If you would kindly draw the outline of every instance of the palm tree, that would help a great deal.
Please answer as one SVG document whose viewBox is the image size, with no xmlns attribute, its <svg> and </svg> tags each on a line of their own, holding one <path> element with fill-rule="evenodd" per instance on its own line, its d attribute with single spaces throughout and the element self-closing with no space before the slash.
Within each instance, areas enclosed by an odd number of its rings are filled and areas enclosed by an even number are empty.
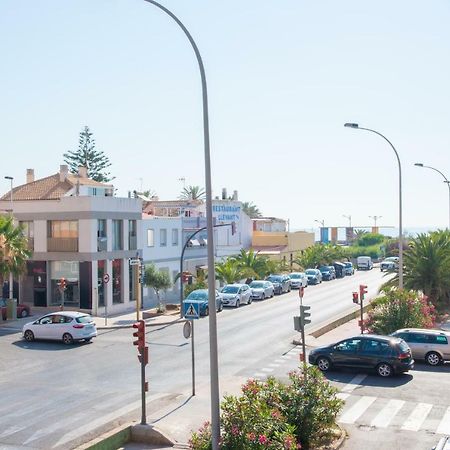
<svg viewBox="0 0 450 450">
<path fill-rule="evenodd" d="M 258 253 L 251 249 L 249 250 L 241 249 L 240 254 L 235 258 L 239 266 L 242 270 L 243 276 L 249 278 L 264 278 L 267 272 L 267 264 L 268 258 L 258 255 Z"/>
<path fill-rule="evenodd" d="M 24 272 L 27 259 L 32 255 L 28 248 L 27 240 L 24 236 L 22 227 L 14 225 L 13 217 L 8 217 L 0 216 L 0 285 L 3 286 L 3 282 L 6 276 L 11 273 L 15 276 L 17 276 Z"/>
<path fill-rule="evenodd" d="M 257 218 L 262 217 L 262 215 L 257 206 L 255 205 L 251 202 L 243 202 L 242 205 L 242 210 L 251 218 Z"/>
<path fill-rule="evenodd" d="M 316 245 L 309 247 L 304 250 L 295 258 L 293 262 L 304 269 L 317 267 L 330 264 L 335 261 L 345 257 L 345 252 L 342 247 L 332 244 L 316 244 Z"/>
<path fill-rule="evenodd" d="M 205 200 L 205 198 L 206 194 L 204 189 L 199 186 L 188 186 L 184 188 L 183 189 L 181 193 L 180 198 L 180 199 L 185 200 Z"/>
<path fill-rule="evenodd" d="M 216 264 L 215 269 L 217 279 L 228 284 L 234 283 L 244 278 L 243 271 L 236 259 L 232 258 L 227 259 L 227 260 L 220 263 Z"/>
</svg>

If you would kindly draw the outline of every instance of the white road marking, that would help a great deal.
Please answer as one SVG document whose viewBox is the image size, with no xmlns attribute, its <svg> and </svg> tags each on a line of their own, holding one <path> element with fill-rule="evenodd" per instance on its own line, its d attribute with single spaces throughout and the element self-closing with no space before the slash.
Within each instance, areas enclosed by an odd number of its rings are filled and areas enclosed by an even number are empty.
<svg viewBox="0 0 450 450">
<path fill-rule="evenodd" d="M 401 428 L 402 430 L 417 431 L 419 430 L 422 424 L 425 420 L 431 410 L 433 406 L 432 404 L 424 403 L 418 403 L 405 422 Z"/>
<path fill-rule="evenodd" d="M 261 371 L 264 372 L 272 372 L 275 370 L 272 368 L 262 368 Z"/>
<path fill-rule="evenodd" d="M 450 434 L 450 407 L 448 407 L 436 431 L 437 434 Z"/>
<path fill-rule="evenodd" d="M 266 377 L 266 374 L 258 372 L 254 374 L 253 377 L 256 378 L 261 378 Z"/>
<path fill-rule="evenodd" d="M 363 380 L 367 377 L 367 374 L 358 374 L 340 391 L 342 392 L 346 392 L 350 393 L 351 392 L 359 385 L 360 385 Z"/>
<path fill-rule="evenodd" d="M 280 359 L 277 359 L 273 362 L 278 363 L 284 363 L 284 360 Z"/>
<path fill-rule="evenodd" d="M 403 406 L 405 403 L 405 401 L 392 399 L 394 400 L 390 400 L 371 422 L 371 426 L 374 427 L 385 428 L 389 425 L 391 421 Z"/>
<path fill-rule="evenodd" d="M 344 393 L 340 392 L 335 395 L 340 399 L 345 401 L 350 395 L 349 393 Z"/>
<path fill-rule="evenodd" d="M 280 366 L 280 364 L 275 363 L 271 363 L 270 362 L 269 367 L 274 367 L 275 368 Z"/>
<path fill-rule="evenodd" d="M 345 413 L 340 417 L 339 422 L 344 423 L 351 424 L 355 422 L 371 405 L 376 399 L 376 397 L 367 396 L 363 396 Z"/>
</svg>

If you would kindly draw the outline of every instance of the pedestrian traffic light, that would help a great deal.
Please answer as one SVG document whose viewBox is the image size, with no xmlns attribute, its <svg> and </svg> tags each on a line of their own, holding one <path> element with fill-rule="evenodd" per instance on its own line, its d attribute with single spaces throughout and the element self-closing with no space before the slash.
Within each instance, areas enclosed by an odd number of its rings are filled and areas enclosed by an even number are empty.
<svg viewBox="0 0 450 450">
<path fill-rule="evenodd" d="M 234 235 L 236 234 L 236 223 L 233 221 L 231 224 L 231 234 Z"/>
<path fill-rule="evenodd" d="M 145 348 L 145 322 L 144 320 L 140 320 L 132 325 L 133 328 L 137 329 L 137 331 L 133 333 L 133 337 L 135 337 L 138 339 L 133 341 L 133 345 L 136 345 L 140 351 Z"/>
<path fill-rule="evenodd" d="M 147 365 L 149 361 L 148 346 L 143 347 L 145 348 L 139 348 L 138 360 L 142 365 L 142 357 L 144 360 L 144 364 Z"/>
<path fill-rule="evenodd" d="M 309 311 L 311 307 L 309 306 L 301 305 L 300 308 L 300 321 L 303 328 L 306 324 L 310 324 L 311 322 L 311 320 L 307 318 L 311 316 L 311 313 L 307 311 Z"/>
<path fill-rule="evenodd" d="M 188 285 L 192 285 L 193 283 L 193 277 L 192 275 L 188 275 L 188 280 L 187 278 L 188 284 Z"/>
<path fill-rule="evenodd" d="M 367 288 L 368 288 L 367 285 L 362 285 L 362 284 L 359 286 L 360 296 L 361 301 L 364 300 L 364 294 L 366 294 L 368 293 Z"/>
<path fill-rule="evenodd" d="M 187 283 L 189 279 L 189 274 L 190 276 L 189 272 L 183 272 L 182 275 L 182 281 L 183 283 Z"/>
<path fill-rule="evenodd" d="M 352 292 L 353 302 L 353 303 L 358 304 L 359 304 L 359 299 L 358 292 Z"/>
<path fill-rule="evenodd" d="M 65 278 L 61 278 L 59 284 L 59 286 L 61 290 L 65 290 L 67 285 Z"/>
</svg>

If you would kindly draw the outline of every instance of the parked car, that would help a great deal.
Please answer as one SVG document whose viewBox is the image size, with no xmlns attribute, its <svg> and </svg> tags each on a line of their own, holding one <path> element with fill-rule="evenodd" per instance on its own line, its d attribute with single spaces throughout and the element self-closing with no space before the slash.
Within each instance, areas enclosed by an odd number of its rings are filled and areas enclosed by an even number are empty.
<svg viewBox="0 0 450 450">
<path fill-rule="evenodd" d="M 198 289 L 193 291 L 188 295 L 184 301 L 192 303 L 192 302 L 199 303 L 200 313 L 201 316 L 205 316 L 209 315 L 208 294 L 208 289 Z M 218 312 L 222 311 L 223 307 L 222 297 L 218 290 L 215 291 L 216 296 L 215 299 L 216 307 L 216 311 Z"/>
<path fill-rule="evenodd" d="M 30 307 L 27 305 L 19 303 L 18 305 L 17 303 L 17 318 L 24 318 L 29 316 L 31 312 Z M 0 307 L 3 320 L 7 320 L 7 299 L 3 298 L 0 298 Z"/>
<path fill-rule="evenodd" d="M 345 275 L 354 275 L 354 268 L 352 262 L 344 262 L 345 270 Z"/>
<path fill-rule="evenodd" d="M 279 294 L 286 293 L 291 291 L 291 284 L 290 279 L 288 275 L 270 275 L 266 280 L 272 283 L 274 287 L 274 292 L 275 294 Z"/>
<path fill-rule="evenodd" d="M 414 362 L 409 346 L 400 338 L 391 336 L 369 335 L 361 335 L 332 344 L 328 346 L 320 347 L 312 350 L 309 355 L 309 363 L 317 366 L 321 371 L 325 372 L 329 370 L 333 367 L 346 367 L 355 368 L 358 372 L 362 369 L 370 370 L 375 369 L 378 374 L 383 377 L 387 377 L 397 373 L 406 372 L 414 367 Z"/>
<path fill-rule="evenodd" d="M 222 302 L 224 306 L 233 306 L 237 308 L 242 304 L 248 304 L 252 303 L 252 292 L 250 288 L 247 284 L 228 284 L 222 288 L 221 292 L 222 296 Z"/>
<path fill-rule="evenodd" d="M 445 436 L 441 438 L 438 443 L 432 450 L 450 450 L 450 436 Z"/>
<path fill-rule="evenodd" d="M 308 283 L 307 275 L 303 272 L 294 272 L 288 275 L 291 281 L 291 288 L 294 289 L 298 289 L 301 287 L 307 287 Z"/>
<path fill-rule="evenodd" d="M 360 270 L 370 270 L 373 268 L 373 264 L 372 260 L 370 256 L 360 256 L 358 257 L 357 258 L 357 269 Z"/>
<path fill-rule="evenodd" d="M 274 285 L 270 281 L 262 280 L 254 280 L 249 286 L 251 290 L 253 299 L 263 300 L 267 298 L 270 298 L 274 296 Z"/>
<path fill-rule="evenodd" d="M 387 257 L 382 261 L 380 265 L 380 269 L 382 272 L 385 271 L 391 271 L 398 270 L 399 264 L 399 257 Z"/>
<path fill-rule="evenodd" d="M 308 278 L 308 284 L 317 284 L 322 283 L 322 274 L 319 269 L 307 269 L 306 268 L 305 273 Z"/>
<path fill-rule="evenodd" d="M 70 345 L 77 341 L 82 341 L 89 342 L 93 338 L 97 336 L 97 332 L 95 324 L 92 317 L 88 314 L 72 311 L 62 311 L 60 312 L 50 313 L 24 325 L 22 330 L 24 339 L 30 342 L 36 339 L 62 340 L 63 344 Z"/>
<path fill-rule="evenodd" d="M 414 359 L 425 360 L 429 365 L 436 366 L 445 361 L 450 361 L 450 333 L 439 330 L 410 328 L 408 329 L 401 329 L 391 334 L 402 339 L 410 346 Z"/>
<path fill-rule="evenodd" d="M 336 278 L 335 272 L 330 269 L 330 266 L 320 266 L 319 269 L 322 275 L 322 280 L 327 281 L 328 281 L 332 280 Z"/>
<path fill-rule="evenodd" d="M 336 278 L 341 278 L 345 277 L 345 266 L 343 263 L 339 262 L 334 262 L 333 265 L 336 271 Z"/>
</svg>

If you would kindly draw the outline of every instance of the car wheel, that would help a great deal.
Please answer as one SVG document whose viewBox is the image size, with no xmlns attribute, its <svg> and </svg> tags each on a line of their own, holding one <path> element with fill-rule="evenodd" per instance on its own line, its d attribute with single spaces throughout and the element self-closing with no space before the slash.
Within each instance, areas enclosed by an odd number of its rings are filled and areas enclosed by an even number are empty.
<svg viewBox="0 0 450 450">
<path fill-rule="evenodd" d="M 23 318 L 24 318 L 28 316 L 28 311 L 25 309 L 24 308 L 21 312 L 20 317 Z"/>
<path fill-rule="evenodd" d="M 34 333 L 30 330 L 26 330 L 24 333 L 24 339 L 29 342 L 33 341 L 34 339 Z"/>
<path fill-rule="evenodd" d="M 324 356 L 320 356 L 317 360 L 317 365 L 319 369 L 323 372 L 327 372 L 331 367 L 331 363 L 330 359 Z"/>
<path fill-rule="evenodd" d="M 380 363 L 377 367 L 377 373 L 382 377 L 390 377 L 393 373 L 393 367 L 386 363 Z"/>
<path fill-rule="evenodd" d="M 223 304 L 221 301 L 218 309 L 218 312 L 221 312 L 223 309 Z"/>
<path fill-rule="evenodd" d="M 65 345 L 70 345 L 74 343 L 74 340 L 71 334 L 67 333 L 64 333 L 62 340 Z"/>
<path fill-rule="evenodd" d="M 264 292 L 261 298 L 261 300 L 265 300 L 266 298 L 266 296 Z"/>
<path fill-rule="evenodd" d="M 235 308 L 239 308 L 240 306 L 240 302 L 241 301 L 237 300 L 235 306 Z"/>
<path fill-rule="evenodd" d="M 430 352 L 425 356 L 425 360 L 429 365 L 434 366 L 440 365 L 442 363 L 442 359 L 440 355 L 438 353 L 434 352 Z"/>
<path fill-rule="evenodd" d="M 209 310 L 208 305 L 205 309 L 205 311 L 204 315 L 207 316 L 209 315 Z"/>
<path fill-rule="evenodd" d="M 247 302 L 248 306 L 249 305 L 251 304 L 253 299 L 251 298 L 253 297 L 250 297 Z"/>
</svg>

